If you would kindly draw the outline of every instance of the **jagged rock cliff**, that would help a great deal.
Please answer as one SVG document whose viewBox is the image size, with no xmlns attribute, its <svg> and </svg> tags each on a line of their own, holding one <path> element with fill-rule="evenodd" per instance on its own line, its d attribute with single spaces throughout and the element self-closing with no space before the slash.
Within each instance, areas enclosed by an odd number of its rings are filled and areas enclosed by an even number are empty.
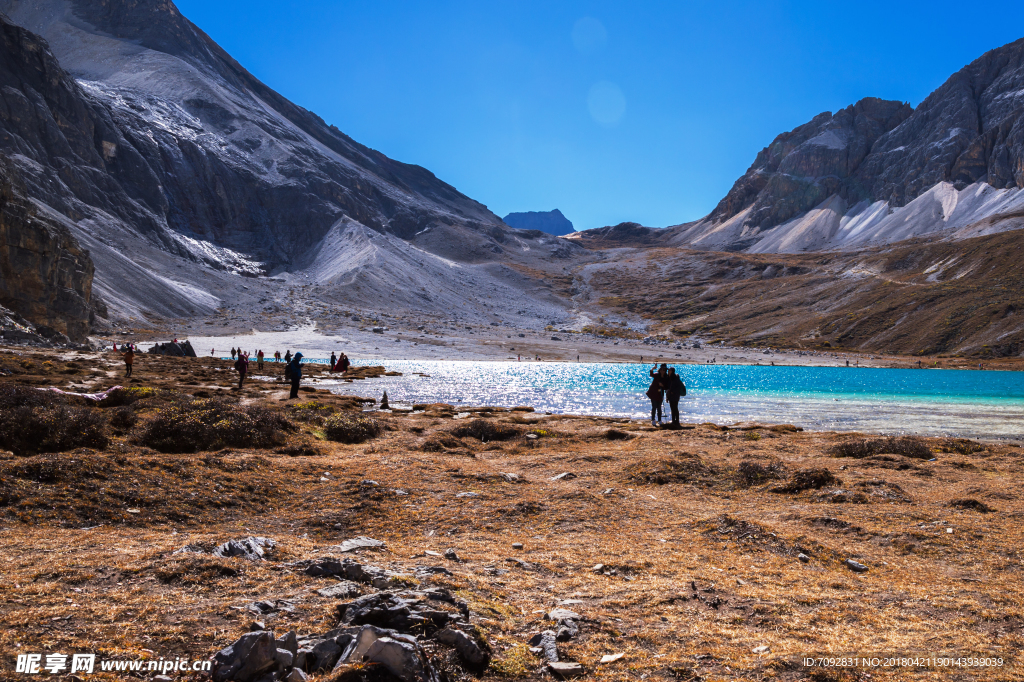
<svg viewBox="0 0 1024 682">
<path fill-rule="evenodd" d="M 89 257 L 65 227 L 40 215 L 17 191 L 9 166 L 0 158 L 0 305 L 27 319 L 35 328 L 31 329 L 22 321 L 3 325 L 2 336 L 5 341 L 31 340 L 35 334 L 55 342 L 85 342 L 89 329 L 91 309 L 90 305 L 93 265 Z"/>
<path fill-rule="evenodd" d="M 831 195 L 839 195 L 854 203 L 868 196 L 854 175 L 877 140 L 907 119 L 913 110 L 909 105 L 898 102 L 867 98 L 833 115 L 826 112 L 790 132 L 781 134 L 767 147 L 760 152 L 752 165 L 710 215 L 709 220 L 725 220 L 749 208 L 745 224 L 760 230 L 768 229 L 816 206 Z"/>
</svg>

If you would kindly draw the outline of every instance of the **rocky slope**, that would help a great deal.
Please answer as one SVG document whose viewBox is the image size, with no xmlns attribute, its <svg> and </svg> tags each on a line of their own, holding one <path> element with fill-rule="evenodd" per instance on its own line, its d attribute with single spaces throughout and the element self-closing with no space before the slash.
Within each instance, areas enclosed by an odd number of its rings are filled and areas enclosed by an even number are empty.
<svg viewBox="0 0 1024 682">
<path fill-rule="evenodd" d="M 1024 229 L 956 241 L 919 239 L 881 249 L 821 254 L 780 254 L 712 253 L 686 249 L 618 249 L 616 258 L 585 266 L 578 277 L 588 285 L 593 303 L 642 315 L 652 321 L 652 329 L 676 338 L 691 336 L 704 340 L 721 339 L 734 343 L 793 348 L 844 350 L 917 355 L 953 354 L 981 358 L 1024 356 L 1024 271 L 1020 268 Z"/>
<path fill-rule="evenodd" d="M 575 231 L 573 224 L 563 215 L 559 209 L 545 212 L 536 211 L 511 213 L 502 218 L 504 223 L 512 227 L 527 230 L 538 230 L 552 235 L 560 236 L 571 234 Z"/>
<path fill-rule="evenodd" d="M 671 228 L 665 235 L 666 243 L 718 250 L 748 250 L 756 252 L 794 252 L 870 246 L 926 235 L 961 238 L 1021 227 L 1024 210 L 1024 98 L 1024 38 L 987 53 L 955 74 L 914 110 L 907 104 L 868 98 L 833 115 L 826 112 L 790 132 L 780 135 L 759 154 L 752 165 L 710 215 L 699 221 Z"/>
<path fill-rule="evenodd" d="M 408 249 L 440 267 L 453 260 L 473 273 L 471 291 L 504 282 L 491 266 L 499 261 L 534 263 L 566 248 L 543 237 L 508 229 L 497 216 L 420 167 L 400 163 L 362 145 L 262 84 L 167 2 L 160 0 L 0 0 L 0 8 L 11 20 L 3 25 L 28 47 L 19 53 L 21 75 L 6 82 L 0 110 L 0 150 L 9 154 L 33 201 L 66 225 L 94 256 L 98 294 L 109 302 L 113 318 L 177 318 L 207 315 L 224 306 L 254 303 L 275 289 L 250 282 L 268 275 L 307 286 L 323 283 L 302 269 L 328 251 L 324 241 L 355 224 L 406 244 Z M 350 259 L 331 270 L 335 292 L 354 304 L 376 305 L 377 295 L 346 290 L 344 282 L 363 272 L 368 262 Z M 384 280 L 394 264 L 376 258 L 377 277 Z"/>
</svg>

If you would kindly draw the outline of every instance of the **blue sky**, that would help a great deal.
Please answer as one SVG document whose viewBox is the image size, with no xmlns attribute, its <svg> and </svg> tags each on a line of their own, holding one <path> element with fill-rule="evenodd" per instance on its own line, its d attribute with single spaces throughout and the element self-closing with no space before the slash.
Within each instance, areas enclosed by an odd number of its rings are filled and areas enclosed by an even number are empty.
<svg viewBox="0 0 1024 682">
<path fill-rule="evenodd" d="M 824 111 L 835 111 L 869 95 L 917 104 L 955 71 L 989 50 L 1024 36 L 1024 3 L 1000 3 L 996 13 L 955 2 L 576 2 L 429 2 L 378 0 L 373 2 L 177 0 L 178 8 L 262 81 L 358 140 L 398 160 L 421 165 L 497 213 L 558 208 L 581 230 L 630 220 L 657 227 L 693 220 L 709 212 L 770 140 Z"/>
</svg>

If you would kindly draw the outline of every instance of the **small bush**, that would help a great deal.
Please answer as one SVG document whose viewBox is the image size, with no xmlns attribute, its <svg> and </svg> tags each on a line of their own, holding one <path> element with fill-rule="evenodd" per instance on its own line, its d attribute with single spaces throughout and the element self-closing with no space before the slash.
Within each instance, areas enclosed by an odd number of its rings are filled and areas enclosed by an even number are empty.
<svg viewBox="0 0 1024 682">
<path fill-rule="evenodd" d="M 142 399 L 154 397 L 157 393 L 156 389 L 149 387 L 121 387 L 110 392 L 107 396 L 100 404 L 105 407 L 113 407 L 130 405 Z"/>
<path fill-rule="evenodd" d="M 324 454 L 320 449 L 307 443 L 301 443 L 299 444 L 292 444 L 276 450 L 277 453 L 294 457 L 321 456 Z"/>
<path fill-rule="evenodd" d="M 140 444 L 149 446 L 159 451 L 189 453 L 199 451 L 214 450 L 227 446 L 262 448 L 280 444 L 283 439 L 282 432 L 295 428 L 282 415 L 259 406 L 236 406 L 218 400 L 196 399 L 177 403 L 161 410 L 156 417 L 144 425 L 136 439 Z"/>
<path fill-rule="evenodd" d="M 983 502 L 972 498 L 965 498 L 961 499 L 956 499 L 949 502 L 949 506 L 956 509 L 976 511 L 982 513 L 991 513 L 996 511 L 996 510 Z"/>
<path fill-rule="evenodd" d="M 440 452 L 451 449 L 464 447 L 465 444 L 458 438 L 447 432 L 435 432 L 426 438 L 420 448 L 423 452 Z"/>
<path fill-rule="evenodd" d="M 837 444 L 828 450 L 828 454 L 834 457 L 863 458 L 878 454 L 896 454 L 912 458 L 927 459 L 932 458 L 932 452 L 925 442 L 920 438 L 905 436 L 907 437 L 892 437 L 868 440 L 855 440 Z"/>
<path fill-rule="evenodd" d="M 786 473 L 785 466 L 779 460 L 770 460 L 762 463 L 748 460 L 743 460 L 738 467 L 738 473 L 741 484 L 748 486 L 758 485 L 766 482 L 770 480 L 778 480 L 784 478 Z"/>
<path fill-rule="evenodd" d="M 288 410 L 291 417 L 300 421 L 322 425 L 326 419 L 338 411 L 334 407 L 316 400 L 312 400 L 306 402 L 294 404 L 289 406 Z"/>
<path fill-rule="evenodd" d="M 761 439 L 761 434 L 756 431 L 749 431 L 745 432 L 743 436 L 744 440 L 753 441 L 757 441 Z"/>
<path fill-rule="evenodd" d="M 138 417 L 133 407 L 129 405 L 113 408 L 110 413 L 110 425 L 114 428 L 125 432 L 135 426 L 138 421 Z"/>
<path fill-rule="evenodd" d="M 707 482 L 716 473 L 714 469 L 705 463 L 699 456 L 687 453 L 677 452 L 668 457 L 635 463 L 626 468 L 629 479 L 642 483 L 661 485 L 672 483 L 686 483 Z"/>
<path fill-rule="evenodd" d="M 329 440 L 350 444 L 361 443 L 380 435 L 384 429 L 383 424 L 377 419 L 362 415 L 340 413 L 331 416 L 325 420 L 323 429 L 326 436 Z"/>
<path fill-rule="evenodd" d="M 634 436 L 627 432 L 612 428 L 611 428 L 604 432 L 603 437 L 607 440 L 611 441 L 632 439 Z"/>
<path fill-rule="evenodd" d="M 44 390 L 13 384 L 0 384 L 0 410 L 24 407 L 50 407 L 67 404 L 69 401 L 66 395 L 52 391 Z"/>
<path fill-rule="evenodd" d="M 842 481 L 827 469 L 821 468 L 800 470 L 794 473 L 786 484 L 769 489 L 774 493 L 785 493 L 792 494 L 811 489 L 819 489 L 826 486 L 841 485 Z"/>
<path fill-rule="evenodd" d="M 483 441 L 500 441 L 509 440 L 518 436 L 520 432 L 515 428 L 506 424 L 480 419 L 475 419 L 464 425 L 455 428 L 451 430 L 452 435 L 459 437 L 471 437 Z"/>
<path fill-rule="evenodd" d="M 60 452 L 82 447 L 104 448 L 108 444 L 105 416 L 97 409 L 56 404 L 51 406 L 19 407 L 0 410 L 0 448 L 8 449 L 19 455 L 37 452 Z"/>
<path fill-rule="evenodd" d="M 866 491 L 872 497 L 900 503 L 911 503 L 912 499 L 907 494 L 902 487 L 897 484 L 879 480 L 857 482 L 856 487 Z"/>
<path fill-rule="evenodd" d="M 943 452 L 956 453 L 963 455 L 971 455 L 985 450 L 986 448 L 983 444 L 969 439 L 955 438 L 951 438 L 942 442 L 940 446 Z"/>
</svg>

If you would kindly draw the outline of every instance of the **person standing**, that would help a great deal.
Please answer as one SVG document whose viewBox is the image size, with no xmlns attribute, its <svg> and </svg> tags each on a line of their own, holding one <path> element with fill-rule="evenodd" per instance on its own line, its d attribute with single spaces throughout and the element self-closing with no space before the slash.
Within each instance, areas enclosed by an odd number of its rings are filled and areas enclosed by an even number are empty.
<svg viewBox="0 0 1024 682">
<path fill-rule="evenodd" d="M 686 395 L 686 387 L 676 372 L 675 368 L 668 368 L 667 373 L 666 398 L 669 404 L 672 418 L 671 427 L 675 429 L 681 428 L 678 405 L 681 397 Z"/>
<path fill-rule="evenodd" d="M 241 391 L 248 369 L 249 362 L 248 356 L 240 352 L 234 366 L 239 374 L 239 383 L 238 387 Z"/>
<path fill-rule="evenodd" d="M 338 362 L 338 367 L 339 371 L 343 374 L 347 372 L 347 370 L 351 365 L 350 361 L 345 353 L 342 353 Z"/>
<path fill-rule="evenodd" d="M 330 359 L 330 371 L 336 371 L 337 359 L 336 353 L 332 351 Z"/>
<path fill-rule="evenodd" d="M 122 356 L 126 366 L 126 372 L 125 377 L 131 377 L 133 368 L 134 358 L 134 352 L 129 346 L 127 350 Z"/>
<path fill-rule="evenodd" d="M 236 359 L 236 351 L 235 347 L 232 346 L 231 351 L 231 359 L 234 360 Z"/>
<path fill-rule="evenodd" d="M 649 374 L 652 380 L 646 394 L 651 401 L 652 406 L 651 415 L 652 426 L 659 426 L 663 416 L 662 406 L 664 399 L 664 395 L 667 384 L 667 365 L 663 363 L 660 368 L 656 366 L 650 370 Z"/>
<path fill-rule="evenodd" d="M 257 354 L 257 362 L 259 370 L 263 370 L 264 366 L 264 359 L 265 355 L 263 350 L 259 350 Z"/>
<path fill-rule="evenodd" d="M 286 367 L 286 378 L 291 382 L 291 387 L 289 399 L 297 399 L 302 373 L 301 360 L 303 356 L 301 352 L 297 352 Z"/>
<path fill-rule="evenodd" d="M 292 357 L 290 351 L 290 349 L 288 349 L 285 354 L 284 356 L 284 360 L 285 364 L 290 362 Z"/>
</svg>

